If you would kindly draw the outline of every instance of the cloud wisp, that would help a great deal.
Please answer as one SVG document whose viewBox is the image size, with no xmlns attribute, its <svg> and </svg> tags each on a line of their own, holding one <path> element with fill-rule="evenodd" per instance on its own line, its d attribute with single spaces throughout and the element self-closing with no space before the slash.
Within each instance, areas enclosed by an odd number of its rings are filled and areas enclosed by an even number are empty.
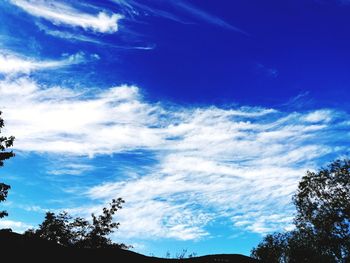
<svg viewBox="0 0 350 263">
<path fill-rule="evenodd" d="M 266 233 L 275 229 L 290 228 L 293 209 L 290 202 L 298 181 L 307 169 L 313 169 L 324 162 L 345 152 L 349 134 L 350 126 L 345 113 L 329 109 L 322 109 L 305 112 L 282 112 L 272 109 L 248 107 L 226 109 L 211 106 L 203 107 L 189 107 L 146 102 L 137 87 L 124 85 L 103 90 L 91 96 L 88 91 L 57 87 L 45 87 L 26 77 L 0 81 L 0 103 L 7 122 L 5 132 L 17 136 L 16 148 L 21 151 L 29 151 L 76 156 L 89 156 L 147 151 L 154 155 L 155 162 L 143 173 L 137 163 L 133 163 L 134 177 L 122 176 L 77 193 L 89 198 L 93 202 L 104 203 L 113 198 L 121 196 L 127 201 L 118 218 L 123 226 L 118 235 L 131 238 L 142 236 L 146 238 L 174 238 L 183 240 L 196 239 L 209 235 L 208 223 L 224 217 L 232 222 L 232 227 L 258 233 Z M 79 175 L 81 170 L 94 168 L 74 165 L 57 170 L 52 173 L 68 173 Z M 76 208 L 73 212 L 82 214 L 100 210 L 96 205 L 90 207 Z"/>
<path fill-rule="evenodd" d="M 139 2 L 131 0 L 127 1 L 123 0 L 111 0 L 119 6 L 125 15 L 126 15 L 131 19 L 141 15 L 147 15 L 145 16 L 151 15 L 155 17 L 159 17 L 174 21 L 179 23 L 186 24 L 191 24 L 190 22 L 171 12 L 145 4 L 143 4 Z"/>
<path fill-rule="evenodd" d="M 102 33 L 113 33 L 118 31 L 118 21 L 124 17 L 119 14 L 109 14 L 101 10 L 98 14 L 92 14 L 81 11 L 66 4 L 61 3 L 61 2 L 46 0 L 33 1 L 29 0 L 11 0 L 11 3 L 17 6 L 26 12 L 36 17 L 42 18 L 51 22 L 55 25 L 63 25 L 71 27 L 79 27 L 85 30 L 89 30 L 93 32 Z"/>
<path fill-rule="evenodd" d="M 232 25 L 221 18 L 218 17 L 211 14 L 184 1 L 173 1 L 175 2 L 170 2 L 173 4 L 197 18 L 202 20 L 208 23 L 224 28 L 238 32 L 247 36 L 249 36 L 249 34 L 241 29 L 237 27 Z"/>
<path fill-rule="evenodd" d="M 55 175 L 74 175 L 78 176 L 83 174 L 94 169 L 94 166 L 90 165 L 75 163 L 66 163 L 62 165 L 57 167 L 54 167 L 54 169 L 50 169 L 48 172 L 48 174 Z"/>
<path fill-rule="evenodd" d="M 0 51 L 0 74 L 9 75 L 20 73 L 28 74 L 34 71 L 40 70 L 53 69 L 64 67 L 85 62 L 87 59 L 83 53 L 78 53 L 68 56 L 66 56 L 59 60 L 40 60 L 32 59 L 25 57 L 6 51 Z"/>
<path fill-rule="evenodd" d="M 200 20 L 213 25 L 230 30 L 238 32 L 247 36 L 249 36 L 249 34 L 243 30 L 225 21 L 225 20 L 191 4 L 186 1 L 168 1 L 168 7 L 174 7 L 168 11 L 163 8 L 159 8 L 152 6 L 151 1 L 147 4 L 142 4 L 138 2 L 132 0 L 128 1 L 122 0 L 110 0 L 112 1 L 120 6 L 124 13 L 128 16 L 132 18 L 143 14 L 147 15 L 151 15 L 156 17 L 160 17 L 180 23 L 185 24 L 194 24 L 193 19 Z M 175 10 L 171 10 L 175 8 Z"/>
</svg>

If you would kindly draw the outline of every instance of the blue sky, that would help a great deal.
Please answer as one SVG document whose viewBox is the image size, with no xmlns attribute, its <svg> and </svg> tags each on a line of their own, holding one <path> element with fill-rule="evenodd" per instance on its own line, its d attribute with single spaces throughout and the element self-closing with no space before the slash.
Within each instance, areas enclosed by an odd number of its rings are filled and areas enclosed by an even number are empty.
<svg viewBox="0 0 350 263">
<path fill-rule="evenodd" d="M 122 224 L 112 239 L 134 245 L 135 252 L 164 256 L 168 250 L 173 256 L 184 248 L 199 255 L 215 253 L 248 253 L 266 233 L 291 229 L 294 210 L 291 199 L 299 180 L 307 170 L 313 170 L 335 159 L 348 156 L 350 129 L 349 112 L 350 2 L 345 0 L 249 1 L 162 1 L 116 0 L 94 1 L 5 0 L 0 2 L 0 105 L 6 124 L 3 133 L 16 136 L 15 155 L 1 170 L 1 180 L 12 186 L 7 202 L 3 203 L 10 216 L 0 221 L 0 227 L 11 227 L 18 232 L 39 225 L 46 211 L 67 211 L 76 216 L 85 216 L 98 211 L 113 198 L 122 197 L 126 202 L 116 219 Z"/>
</svg>

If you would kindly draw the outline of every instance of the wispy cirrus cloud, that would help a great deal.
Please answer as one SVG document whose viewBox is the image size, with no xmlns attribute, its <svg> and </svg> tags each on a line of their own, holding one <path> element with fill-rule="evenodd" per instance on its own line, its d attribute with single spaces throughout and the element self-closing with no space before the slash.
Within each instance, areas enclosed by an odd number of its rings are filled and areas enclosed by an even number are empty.
<svg viewBox="0 0 350 263">
<path fill-rule="evenodd" d="M 44 32 L 46 34 L 55 37 L 65 39 L 72 42 L 79 41 L 83 42 L 87 42 L 95 44 L 104 44 L 104 43 L 97 39 L 87 36 L 86 36 L 83 34 L 79 34 L 75 32 L 64 31 L 62 30 L 52 29 L 43 24 L 39 22 L 36 24 L 40 30 Z"/>
<path fill-rule="evenodd" d="M 279 74 L 279 72 L 276 68 L 268 67 L 267 66 L 260 63 L 257 63 L 256 65 L 256 69 L 260 72 L 261 72 L 268 77 L 275 78 L 277 78 Z"/>
<path fill-rule="evenodd" d="M 176 1 L 172 2 L 171 0 L 171 3 L 192 15 L 197 18 L 202 20 L 208 23 L 218 26 L 231 30 L 236 31 L 247 36 L 249 36 L 249 34 L 241 29 L 237 27 L 232 25 L 221 18 L 211 14 L 189 3 L 185 1 Z"/>
<path fill-rule="evenodd" d="M 0 104 L 7 120 L 5 133 L 14 134 L 17 138 L 15 147 L 20 151 L 31 151 L 79 157 L 107 154 L 134 153 L 145 150 L 154 156 L 154 161 L 145 169 L 140 169 L 137 162 L 126 169 L 133 172 L 133 176 L 124 175 L 87 189 L 78 189 L 75 194 L 89 198 L 92 205 L 69 210 L 74 213 L 87 215 L 100 210 L 96 202 L 104 204 L 112 198 L 122 196 L 127 202 L 118 215 L 122 226 L 119 237 L 131 238 L 136 237 L 154 238 L 161 237 L 185 240 L 201 238 L 210 235 L 207 225 L 219 218 L 225 218 L 232 222 L 232 227 L 258 233 L 263 233 L 291 227 L 291 216 L 293 212 L 291 197 L 301 176 L 309 169 L 313 169 L 331 158 L 339 156 L 345 152 L 348 144 L 350 127 L 346 113 L 330 109 L 321 109 L 304 112 L 283 112 L 273 109 L 250 107 L 231 108 L 205 107 L 191 107 L 147 102 L 137 87 L 125 85 L 101 90 L 95 95 L 85 90 L 43 86 L 27 77 L 0 81 Z M 80 171 L 88 166 L 65 166 L 59 172 Z"/>
<path fill-rule="evenodd" d="M 142 4 L 136 1 L 130 0 L 131 1 L 117 0 L 110 0 L 112 1 L 120 6 L 126 15 L 132 18 L 142 15 L 142 14 L 155 16 L 156 17 L 160 17 L 177 22 L 184 24 L 194 24 L 193 19 L 199 20 L 220 27 L 238 32 L 247 36 L 249 36 L 249 34 L 243 30 L 237 27 L 232 25 L 223 19 L 208 12 L 196 6 L 191 4 L 187 1 L 171 1 L 167 2 L 168 6 L 167 9 L 156 7 L 154 6 L 154 2 L 150 1 L 146 3 Z"/>
<path fill-rule="evenodd" d="M 134 18 L 141 15 L 150 15 L 167 19 L 180 23 L 185 24 L 190 24 L 192 23 L 183 18 L 173 13 L 173 12 L 154 7 L 151 5 L 143 4 L 139 2 L 131 0 L 127 1 L 123 0 L 110 0 L 112 1 L 120 6 L 124 13 L 126 15 L 131 18 Z"/>
<path fill-rule="evenodd" d="M 124 49 L 147 50 L 151 50 L 155 48 L 155 44 L 147 45 L 143 45 L 145 46 L 140 45 L 120 44 L 120 45 L 104 42 L 86 35 L 82 34 L 78 34 L 75 32 L 71 32 L 60 30 L 55 30 L 48 27 L 40 23 L 36 23 L 40 30 L 41 30 L 46 34 L 55 37 L 59 38 L 64 39 L 71 42 L 85 42 L 104 46 L 116 48 L 120 49 Z"/>
<path fill-rule="evenodd" d="M 4 75 L 10 74 L 23 73 L 27 74 L 34 71 L 39 70 L 52 69 L 64 67 L 85 62 L 91 58 L 96 59 L 99 57 L 97 55 L 87 58 L 84 53 L 77 53 L 69 56 L 65 56 L 61 59 L 57 60 L 41 60 L 33 59 L 19 55 L 20 54 L 15 54 L 11 52 L 3 50 L 4 51 L 0 51 L 0 74 L 6 74 Z"/>
<path fill-rule="evenodd" d="M 57 166 L 57 163 L 56 166 L 50 169 L 49 169 L 47 173 L 53 175 L 81 175 L 89 171 L 94 170 L 94 166 L 85 164 L 75 163 L 67 163 L 61 164 L 60 162 Z"/>
<path fill-rule="evenodd" d="M 36 17 L 42 18 L 51 22 L 56 25 L 63 25 L 71 27 L 79 27 L 85 30 L 90 30 L 94 32 L 105 33 L 113 33 L 118 31 L 118 22 L 123 16 L 119 14 L 109 14 L 103 11 L 98 12 L 98 14 L 92 14 L 81 11 L 71 6 L 62 2 L 47 0 L 40 0 L 36 1 L 28 0 L 11 0 L 11 3 L 17 6 L 22 9 L 26 12 Z"/>
</svg>

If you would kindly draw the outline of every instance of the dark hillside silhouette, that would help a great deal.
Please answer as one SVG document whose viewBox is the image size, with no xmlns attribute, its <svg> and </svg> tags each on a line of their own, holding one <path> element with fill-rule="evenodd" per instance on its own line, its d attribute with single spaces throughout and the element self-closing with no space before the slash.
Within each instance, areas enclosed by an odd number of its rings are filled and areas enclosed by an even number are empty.
<svg viewBox="0 0 350 263">
<path fill-rule="evenodd" d="M 41 239 L 37 237 L 21 235 L 19 234 L 4 230 L 0 230 L 0 244 L 1 262 L 22 262 L 23 258 L 27 262 L 70 262 L 74 263 L 81 262 L 94 262 L 98 263 L 109 262 L 158 263 L 174 262 L 201 263 L 215 263 L 219 262 L 236 263 L 253 263 L 258 261 L 242 255 L 229 254 L 225 255 L 212 255 L 187 259 L 167 259 L 145 256 L 131 251 L 118 248 L 101 248 L 95 249 L 71 247 L 65 247 L 54 242 Z M 1 252 L 6 251 L 6 253 Z"/>
<path fill-rule="evenodd" d="M 57 215 L 51 212 L 47 212 L 45 219 L 36 230 L 32 229 L 26 231 L 24 235 L 21 235 L 7 231 L 0 232 L 0 247 L 6 247 L 9 249 L 16 248 L 31 256 L 39 255 L 42 250 L 49 251 L 57 259 L 66 261 L 69 260 L 82 260 L 90 262 L 102 262 L 113 259 L 116 262 L 168 262 L 223 262 L 242 263 L 257 262 L 251 258 L 240 255 L 213 255 L 200 257 L 171 259 L 165 259 L 146 256 L 127 250 L 128 246 L 121 244 L 113 243 L 107 236 L 119 227 L 119 223 L 113 223 L 113 215 L 117 210 L 122 208 L 123 199 L 112 200 L 108 208 L 103 208 L 102 214 L 98 216 L 92 215 L 92 223 L 82 218 L 73 218 L 65 212 L 60 213 Z"/>
</svg>

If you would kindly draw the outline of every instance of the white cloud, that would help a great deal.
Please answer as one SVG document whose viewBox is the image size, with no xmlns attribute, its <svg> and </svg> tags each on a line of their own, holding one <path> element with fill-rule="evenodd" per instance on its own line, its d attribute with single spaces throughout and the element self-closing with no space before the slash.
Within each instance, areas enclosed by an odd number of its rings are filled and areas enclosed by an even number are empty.
<svg viewBox="0 0 350 263">
<path fill-rule="evenodd" d="M 95 98 L 85 100 L 79 97 L 80 92 L 58 87 L 44 88 L 27 78 L 21 78 L 16 80 L 6 80 L 0 82 L 0 93 L 4 95 L 0 99 L 0 104 L 7 113 L 7 126 L 9 130 L 15 129 L 17 140 L 16 144 L 19 149 L 27 151 L 36 151 L 60 153 L 67 153 L 81 155 L 101 153 L 109 153 L 127 150 L 131 148 L 157 146 L 162 140 L 150 126 L 156 123 L 157 119 L 155 111 L 157 107 L 139 101 L 138 88 L 123 86 L 110 89 L 99 94 Z"/>
<path fill-rule="evenodd" d="M 44 32 L 48 35 L 59 38 L 64 39 L 71 42 L 86 42 L 98 45 L 106 46 L 119 49 L 125 49 L 146 50 L 152 50 L 156 47 L 155 46 L 154 44 L 136 46 L 128 45 L 118 45 L 110 43 L 100 41 L 94 38 L 86 36 L 82 34 L 77 34 L 76 32 L 72 33 L 66 31 L 58 30 L 52 30 L 41 25 L 37 24 L 40 28 Z"/>
<path fill-rule="evenodd" d="M 57 175 L 80 175 L 89 171 L 90 171 L 94 170 L 94 166 L 85 164 L 73 163 L 64 163 L 63 165 L 61 164 L 58 165 L 58 167 L 55 167 L 48 170 L 48 174 Z"/>
<path fill-rule="evenodd" d="M 326 122 L 328 122 L 332 120 L 332 116 L 333 116 L 337 113 L 331 110 L 318 110 L 310 113 L 305 116 L 305 120 L 311 123 Z"/>
<path fill-rule="evenodd" d="M 18 207 L 26 211 L 31 212 L 45 213 L 49 211 L 48 209 L 45 209 L 37 205 L 18 205 Z"/>
<path fill-rule="evenodd" d="M 71 32 L 60 30 L 55 30 L 39 22 L 36 23 L 36 24 L 40 30 L 44 32 L 46 34 L 55 37 L 65 39 L 72 42 L 78 41 L 85 42 L 87 42 L 102 45 L 104 45 L 104 43 L 94 38 L 86 36 L 82 34 L 78 34 L 77 32 Z"/>
<path fill-rule="evenodd" d="M 28 229 L 33 228 L 33 226 L 29 224 L 18 221 L 16 221 L 3 219 L 1 220 L 0 221 L 0 229 L 6 228 L 10 228 L 15 232 L 22 233 Z"/>
<path fill-rule="evenodd" d="M 258 233 L 265 233 L 272 229 L 287 227 L 291 224 L 291 217 L 286 215 L 292 211 L 290 204 L 291 195 L 295 189 L 298 179 L 305 172 L 304 168 L 299 169 L 263 166 L 233 167 L 229 165 L 224 167 L 205 160 L 189 160 L 177 156 L 167 161 L 162 161 L 160 166 L 154 169 L 160 171 L 149 175 L 127 181 L 106 183 L 92 188 L 88 191 L 88 195 L 92 198 L 105 201 L 121 196 L 127 201 L 124 208 L 118 214 L 118 218 L 123 224 L 116 237 L 170 237 L 180 239 L 197 239 L 210 234 L 205 228 L 207 223 L 218 218 L 225 217 L 232 220 L 234 226 Z M 277 213 L 278 217 L 269 217 Z M 176 227 L 180 227 L 184 231 L 179 231 Z"/>
<path fill-rule="evenodd" d="M 6 121 L 5 132 L 17 136 L 15 147 L 19 150 L 85 156 L 146 150 L 154 154 L 156 163 L 149 166 L 145 173 L 141 175 L 137 162 L 133 166 L 136 176 L 124 177 L 98 185 L 84 192 L 91 199 L 103 203 L 120 196 L 127 201 L 124 208 L 118 214 L 122 227 L 116 235 L 123 237 L 164 237 L 184 240 L 200 238 L 210 234 L 205 226 L 219 217 L 225 217 L 232 221 L 232 226 L 254 232 L 263 233 L 280 228 L 290 229 L 292 211 L 291 197 L 301 176 L 309 169 L 317 167 L 331 153 L 333 157 L 346 151 L 345 142 L 349 140 L 347 117 L 343 113 L 327 110 L 287 113 L 271 109 L 248 107 L 225 109 L 214 107 L 185 107 L 146 102 L 137 87 L 125 85 L 104 90 L 96 94 L 87 96 L 86 91 L 57 87 L 42 86 L 28 78 L 24 78 L 0 81 L 0 103 Z M 74 209 L 75 213 L 87 213 L 99 210 L 97 206 Z M 79 172 L 87 167 L 68 166 L 60 168 Z M 81 188 L 76 194 L 81 194 Z"/>
<path fill-rule="evenodd" d="M 110 15 L 105 12 L 101 11 L 97 14 L 93 14 L 85 13 L 79 10 L 65 4 L 56 1 L 46 0 L 38 0 L 34 1 L 30 0 L 11 0 L 11 3 L 19 7 L 28 13 L 34 16 L 46 19 L 56 25 L 66 25 L 72 27 L 80 27 L 86 30 L 91 30 L 95 32 L 106 33 L 113 33 L 118 31 L 118 21 L 123 17 L 119 14 L 114 14 L 114 13 Z"/>
<path fill-rule="evenodd" d="M 40 60 L 30 59 L 26 57 L 22 57 L 19 55 L 6 51 L 0 51 L 0 74 L 10 74 L 23 73 L 27 74 L 33 71 L 39 70 L 52 69 L 63 67 L 84 62 L 86 59 L 84 53 L 78 53 L 70 56 L 66 56 L 59 60 Z"/>
</svg>

